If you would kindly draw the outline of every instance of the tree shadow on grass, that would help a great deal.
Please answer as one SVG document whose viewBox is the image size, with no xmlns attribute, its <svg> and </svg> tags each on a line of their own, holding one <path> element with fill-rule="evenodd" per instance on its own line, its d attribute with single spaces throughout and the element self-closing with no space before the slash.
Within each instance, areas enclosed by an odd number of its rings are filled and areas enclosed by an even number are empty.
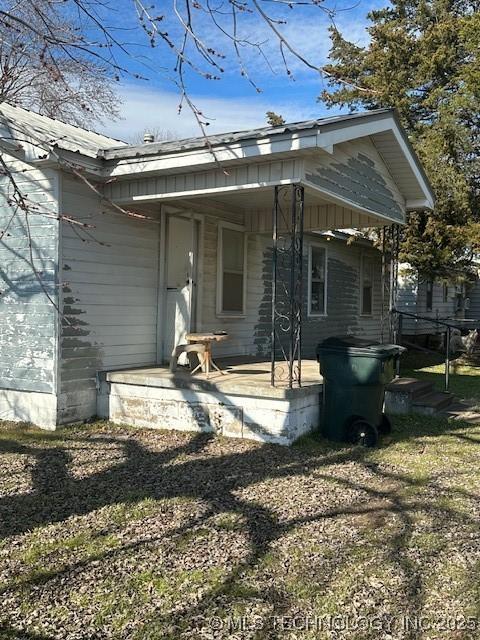
<svg viewBox="0 0 480 640">
<path fill-rule="evenodd" d="M 43 634 L 25 631 L 23 630 L 19 631 L 7 625 L 0 624 L 0 639 L 3 640 L 52 640 L 52 637 Z"/>
<path fill-rule="evenodd" d="M 155 452 L 143 445 L 138 437 L 117 438 L 113 430 L 95 441 L 121 447 L 125 458 L 105 469 L 84 477 L 73 477 L 70 471 L 72 455 L 68 450 L 68 443 L 81 445 L 89 439 L 84 435 L 72 436 L 63 447 L 41 447 L 9 440 L 0 440 L 0 451 L 32 456 L 35 461 L 31 469 L 32 491 L 0 497 L 0 537 L 14 536 L 48 524 L 62 522 L 73 516 L 85 515 L 102 507 L 119 503 L 132 504 L 149 498 L 155 500 L 182 498 L 200 500 L 207 505 L 203 514 L 190 519 L 169 533 L 174 536 L 191 531 L 213 516 L 227 513 L 239 515 L 244 523 L 250 550 L 244 559 L 233 566 L 219 584 L 210 588 L 195 606 L 176 609 L 175 614 L 160 614 L 144 624 L 159 629 L 177 624 L 179 619 L 202 619 L 216 599 L 221 600 L 232 591 L 245 572 L 259 565 L 271 550 L 275 542 L 297 528 L 312 523 L 351 516 L 382 514 L 399 518 L 400 523 L 389 544 L 389 562 L 402 577 L 406 592 L 408 613 L 414 615 L 423 609 L 422 575 L 407 553 L 414 526 L 414 513 L 424 510 L 435 520 L 437 529 L 443 531 L 460 520 L 477 524 L 476 519 L 447 507 L 438 508 L 422 496 L 414 501 L 403 496 L 405 487 L 421 488 L 421 482 L 372 462 L 370 451 L 320 445 L 309 449 L 298 447 L 289 449 L 273 445 L 253 446 L 247 450 L 210 456 L 207 450 L 213 435 L 203 434 L 187 437 L 181 444 Z M 288 479 L 311 474 L 364 496 L 361 500 L 326 509 L 321 507 L 313 513 L 281 520 L 273 508 L 239 496 L 242 490 L 270 479 Z M 101 561 L 142 543 L 136 542 L 100 552 L 93 557 L 31 579 L 38 584 L 78 569 L 94 560 Z M 344 464 L 353 462 L 369 474 L 370 482 L 346 478 L 336 472 Z M 426 436 L 442 433 L 438 422 L 416 434 Z M 288 604 L 288 597 L 277 595 L 275 606 L 284 609 Z M 448 430 L 452 435 L 465 425 L 449 425 Z M 464 491 L 465 498 L 477 500 L 477 495 Z M 397 434 L 398 441 L 409 436 L 407 432 Z M 430 488 L 443 491 L 432 479 Z"/>
</svg>

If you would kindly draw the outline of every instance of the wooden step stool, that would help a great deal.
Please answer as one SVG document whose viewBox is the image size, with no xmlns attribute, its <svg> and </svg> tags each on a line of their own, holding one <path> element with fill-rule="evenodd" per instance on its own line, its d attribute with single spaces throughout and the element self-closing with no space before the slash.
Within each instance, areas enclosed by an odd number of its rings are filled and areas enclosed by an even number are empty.
<svg viewBox="0 0 480 640">
<path fill-rule="evenodd" d="M 187 344 L 178 345 L 173 351 L 171 356 L 170 365 L 170 370 L 173 374 L 177 369 L 177 365 L 179 356 L 183 353 L 186 353 L 190 364 L 191 368 L 193 368 L 192 364 L 190 361 L 190 353 L 196 353 L 203 369 L 204 356 L 206 349 L 205 344 L 199 343 L 191 343 Z"/>
</svg>

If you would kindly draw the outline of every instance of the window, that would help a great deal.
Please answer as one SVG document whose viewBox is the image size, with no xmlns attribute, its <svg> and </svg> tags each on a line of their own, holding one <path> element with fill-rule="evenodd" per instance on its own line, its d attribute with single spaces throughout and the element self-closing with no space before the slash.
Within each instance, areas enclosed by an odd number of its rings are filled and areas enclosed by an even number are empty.
<svg viewBox="0 0 480 640">
<path fill-rule="evenodd" d="M 433 307 L 433 282 L 434 281 L 430 280 L 426 282 L 426 310 L 428 311 L 432 311 Z"/>
<path fill-rule="evenodd" d="M 448 302 L 449 287 L 447 283 L 443 283 L 443 302 L 446 303 Z"/>
<path fill-rule="evenodd" d="M 458 312 L 463 311 L 464 301 L 462 294 L 461 293 L 457 293 L 456 296 L 456 306 L 455 311 Z"/>
<path fill-rule="evenodd" d="M 219 225 L 217 299 L 217 313 L 224 315 L 239 316 L 245 314 L 245 287 L 246 281 L 245 276 L 246 266 L 245 235 L 243 231 L 233 227 Z"/>
<path fill-rule="evenodd" d="M 462 285 L 456 285 L 455 288 L 455 312 L 461 312 L 463 309 L 463 301 L 464 293 Z"/>
<path fill-rule="evenodd" d="M 310 315 L 325 315 L 327 310 L 326 282 L 327 262 L 326 249 L 322 247 L 314 245 L 310 245 L 309 252 L 309 272 L 308 274 L 309 280 L 308 284 L 309 288 L 308 309 Z"/>
<path fill-rule="evenodd" d="M 362 261 L 361 280 L 361 315 L 372 315 L 373 311 L 373 294 L 374 272 L 374 262 L 372 259 L 363 257 Z"/>
</svg>

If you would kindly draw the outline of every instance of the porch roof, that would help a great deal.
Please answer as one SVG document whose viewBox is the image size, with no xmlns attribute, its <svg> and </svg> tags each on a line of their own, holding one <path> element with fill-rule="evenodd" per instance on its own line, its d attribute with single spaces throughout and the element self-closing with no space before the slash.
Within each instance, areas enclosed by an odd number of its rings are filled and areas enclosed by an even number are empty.
<svg viewBox="0 0 480 640">
<path fill-rule="evenodd" d="M 252 165 L 293 160 L 303 160 L 308 165 L 319 154 L 334 156 L 339 145 L 367 139 L 373 146 L 404 200 L 406 210 L 413 209 L 432 208 L 434 203 L 433 191 L 422 167 L 394 110 L 388 108 L 365 112 L 288 124 L 277 127 L 269 127 L 210 136 L 207 142 L 203 137 L 122 147 L 111 147 L 100 152 L 99 156 L 105 161 L 105 173 L 108 178 L 117 180 L 166 176 L 186 177 L 184 188 L 170 190 L 173 197 L 183 197 L 199 195 L 199 187 L 187 179 L 189 174 L 200 174 L 200 183 L 206 172 L 230 174 L 241 167 L 247 174 Z M 204 195 L 214 193 L 251 188 L 259 189 L 283 182 L 305 182 L 307 186 L 325 191 L 325 185 L 312 179 L 312 175 L 297 164 L 293 173 L 288 175 L 275 175 L 272 182 L 259 176 L 258 182 L 248 179 L 222 182 L 215 178 L 200 188 Z M 164 199 L 167 195 L 164 189 L 158 199 Z M 154 193 L 147 194 L 152 198 Z"/>
<path fill-rule="evenodd" d="M 99 182 L 105 182 L 104 191 L 106 198 L 126 206 L 148 207 L 156 203 L 170 203 L 185 208 L 217 206 L 245 213 L 246 227 L 252 231 L 267 230 L 273 199 L 273 187 L 280 185 L 300 184 L 305 188 L 306 229 L 370 226 L 404 222 L 407 211 L 434 207 L 434 194 L 394 110 L 385 109 L 212 136 L 207 141 L 201 137 L 169 142 L 122 146 L 118 141 L 5 104 L 0 110 L 1 122 L 13 132 L 22 129 L 22 141 L 16 139 L 17 133 L 5 137 L 0 146 L 34 164 L 62 166 L 62 159 L 73 161 Z M 45 143 L 45 154 L 37 147 L 42 139 Z"/>
<path fill-rule="evenodd" d="M 125 146 L 124 144 L 107 148 L 98 154 L 108 160 L 113 159 L 143 157 L 157 155 L 163 155 L 201 149 L 207 149 L 211 146 L 229 145 L 233 143 L 249 140 L 259 140 L 273 136 L 320 128 L 324 129 L 331 125 L 336 126 L 355 121 L 363 120 L 367 117 L 371 118 L 386 113 L 392 113 L 392 109 L 378 109 L 367 112 L 353 113 L 304 121 L 286 123 L 278 126 L 266 126 L 253 129 L 227 132 L 209 135 L 208 144 L 204 136 L 137 144 Z"/>
</svg>

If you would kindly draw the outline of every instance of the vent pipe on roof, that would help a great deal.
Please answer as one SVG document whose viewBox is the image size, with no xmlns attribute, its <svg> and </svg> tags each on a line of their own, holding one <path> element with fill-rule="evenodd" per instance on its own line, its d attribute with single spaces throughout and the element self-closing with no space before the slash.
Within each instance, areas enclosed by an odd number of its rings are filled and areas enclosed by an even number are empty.
<svg viewBox="0 0 480 640">
<path fill-rule="evenodd" d="M 143 139 L 144 143 L 153 143 L 155 139 L 154 135 L 152 133 L 146 132 L 145 131 Z"/>
</svg>

